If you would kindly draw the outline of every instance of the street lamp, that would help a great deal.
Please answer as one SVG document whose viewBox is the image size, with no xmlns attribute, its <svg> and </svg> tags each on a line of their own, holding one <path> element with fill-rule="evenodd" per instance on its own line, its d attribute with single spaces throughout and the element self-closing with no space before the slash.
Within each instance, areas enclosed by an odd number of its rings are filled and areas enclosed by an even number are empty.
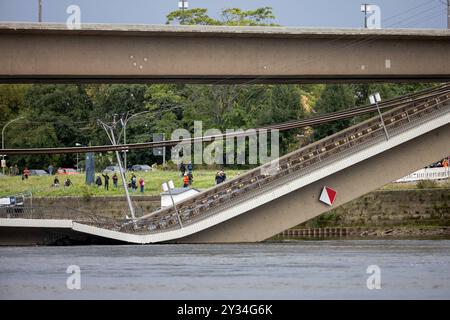
<svg viewBox="0 0 450 320">
<path fill-rule="evenodd" d="M 42 0 L 38 0 L 38 22 L 42 22 Z"/>
<path fill-rule="evenodd" d="M 185 21 L 184 10 L 188 9 L 188 5 L 189 5 L 187 0 L 179 0 L 178 3 L 178 8 L 182 10 L 183 13 L 182 18 L 182 23 L 183 25 Z"/>
<path fill-rule="evenodd" d="M 365 4 L 361 4 L 361 13 L 362 11 L 365 15 L 364 22 L 364 28 L 367 28 L 367 15 L 370 5 L 371 4 L 363 3 Z"/>
<path fill-rule="evenodd" d="M 5 149 L 4 146 L 4 132 L 7 126 L 16 121 L 24 118 L 23 116 L 12 120 L 5 124 L 2 129 L 2 150 Z M 4 162 L 5 156 L 6 155 L 2 154 L 2 170 L 4 175 L 5 173 L 5 167 L 3 166 Z"/>
<path fill-rule="evenodd" d="M 129 121 L 133 118 L 139 115 L 145 114 L 150 112 L 152 111 L 144 111 L 137 113 L 130 116 L 128 117 L 127 115 L 125 119 L 121 118 L 120 121 L 123 127 L 124 141 L 124 145 L 126 145 L 126 127 Z M 124 166 L 125 172 L 127 169 L 127 154 L 128 150 L 124 150 Z"/>
<path fill-rule="evenodd" d="M 79 170 L 79 154 L 78 151 L 76 155 L 77 157 L 76 163 L 77 173 Z M 79 143 L 75 143 L 75 146 L 80 147 L 82 147 L 85 146 Z"/>
<path fill-rule="evenodd" d="M 378 92 L 369 96 L 370 103 L 372 104 L 376 104 L 377 108 L 381 121 L 383 127 L 386 135 L 387 140 L 389 140 L 389 135 L 383 119 L 378 103 L 381 102 L 381 98 L 379 93 Z"/>
</svg>

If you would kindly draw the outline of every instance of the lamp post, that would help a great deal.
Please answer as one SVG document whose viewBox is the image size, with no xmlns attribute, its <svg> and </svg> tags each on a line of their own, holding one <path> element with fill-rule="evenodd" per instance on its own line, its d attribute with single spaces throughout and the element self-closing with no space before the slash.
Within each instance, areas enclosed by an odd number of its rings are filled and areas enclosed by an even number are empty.
<svg viewBox="0 0 450 320">
<path fill-rule="evenodd" d="M 76 163 L 77 173 L 79 170 L 79 154 L 78 151 L 76 155 L 77 157 Z M 79 143 L 75 143 L 75 146 L 79 147 L 86 146 Z"/>
<path fill-rule="evenodd" d="M 188 5 L 189 5 L 187 0 L 179 0 L 178 3 L 178 8 L 181 9 L 183 14 L 182 15 L 182 19 L 181 21 L 183 25 L 185 21 L 185 19 L 184 10 L 188 9 Z"/>
<path fill-rule="evenodd" d="M 120 121 L 123 127 L 124 141 L 125 146 L 126 144 L 126 127 L 129 121 L 133 118 L 139 115 L 145 114 L 150 112 L 152 111 L 144 111 L 137 113 L 130 116 L 127 115 L 125 119 L 121 118 Z M 127 170 L 127 154 L 128 150 L 124 150 L 124 169 Z"/>
<path fill-rule="evenodd" d="M 361 4 L 361 12 L 363 12 L 365 16 L 364 21 L 364 28 L 367 28 L 367 15 L 370 4 L 364 3 L 365 4 Z"/>
<path fill-rule="evenodd" d="M 447 28 L 450 29 L 450 0 L 447 0 Z"/>
<path fill-rule="evenodd" d="M 378 103 L 381 102 L 381 98 L 379 93 L 378 92 L 369 96 L 369 101 L 370 99 L 371 104 L 376 104 L 377 108 L 381 121 L 383 127 L 386 135 L 387 140 L 389 140 L 389 135 L 382 116 L 380 108 Z"/>
<path fill-rule="evenodd" d="M 42 20 L 42 0 L 38 0 L 38 22 L 40 22 L 41 24 Z"/>
<path fill-rule="evenodd" d="M 5 124 L 2 129 L 2 150 L 5 149 L 4 144 L 4 133 L 7 126 L 16 121 L 24 118 L 23 116 L 14 119 Z M 2 162 L 4 162 L 5 156 L 6 155 L 2 154 Z M 5 169 L 6 168 L 2 167 L 3 174 L 5 173 Z"/>
</svg>

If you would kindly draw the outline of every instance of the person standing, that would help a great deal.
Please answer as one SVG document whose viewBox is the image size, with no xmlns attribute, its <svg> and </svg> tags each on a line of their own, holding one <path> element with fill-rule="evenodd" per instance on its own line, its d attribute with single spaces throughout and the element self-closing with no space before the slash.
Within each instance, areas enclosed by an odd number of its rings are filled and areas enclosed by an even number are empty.
<svg viewBox="0 0 450 320">
<path fill-rule="evenodd" d="M 142 193 L 144 193 L 144 189 L 145 183 L 144 179 L 142 177 L 139 179 L 140 191 Z"/>
<path fill-rule="evenodd" d="M 180 165 L 180 169 L 181 175 L 183 178 L 186 171 L 186 166 L 183 161 L 182 161 Z"/>
<path fill-rule="evenodd" d="M 26 166 L 23 172 L 23 175 L 25 179 L 28 179 L 29 173 L 29 171 L 27 167 Z"/>
<path fill-rule="evenodd" d="M 112 178 L 113 182 L 113 184 L 114 188 L 118 188 L 118 178 L 116 173 L 115 172 Z"/>
<path fill-rule="evenodd" d="M 14 167 L 14 171 L 13 175 L 15 176 L 19 175 L 19 170 L 17 165 L 16 163 Z"/>
<path fill-rule="evenodd" d="M 137 188 L 137 179 L 135 175 L 134 174 L 133 172 L 131 179 L 131 188 L 132 190 L 130 191 L 134 192 Z"/>
<path fill-rule="evenodd" d="M 103 178 L 104 176 L 105 183 L 104 188 L 107 190 L 109 190 L 109 180 L 110 178 L 107 172 L 106 174 L 102 174 Z"/>
<path fill-rule="evenodd" d="M 97 182 L 95 182 L 99 189 L 100 187 L 101 189 L 102 183 L 102 181 L 100 176 L 97 176 L 96 181 Z"/>
<path fill-rule="evenodd" d="M 191 162 L 189 162 L 187 166 L 187 170 L 189 174 L 190 172 L 192 175 L 193 167 L 193 166 Z"/>
<path fill-rule="evenodd" d="M 48 172 L 50 175 L 54 175 L 53 174 L 54 167 L 50 164 L 48 168 Z"/>
<path fill-rule="evenodd" d="M 185 173 L 183 177 L 183 186 L 184 188 L 188 188 L 189 184 L 189 178 L 187 173 Z"/>
<path fill-rule="evenodd" d="M 222 181 L 221 174 L 220 176 L 220 172 L 219 170 L 216 174 L 215 179 L 216 184 L 220 184 Z"/>
<path fill-rule="evenodd" d="M 187 173 L 188 177 L 189 186 L 191 186 L 193 182 L 193 176 L 192 171 Z"/>
<path fill-rule="evenodd" d="M 221 171 L 222 181 L 223 183 L 226 179 L 226 175 L 224 171 Z"/>
</svg>

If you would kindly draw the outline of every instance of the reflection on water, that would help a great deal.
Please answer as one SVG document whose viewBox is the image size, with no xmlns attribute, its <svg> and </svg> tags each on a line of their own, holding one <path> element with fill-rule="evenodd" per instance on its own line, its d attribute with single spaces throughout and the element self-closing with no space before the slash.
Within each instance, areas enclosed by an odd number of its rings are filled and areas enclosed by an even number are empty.
<svg viewBox="0 0 450 320">
<path fill-rule="evenodd" d="M 0 299 L 6 299 L 178 299 L 392 299 L 396 298 L 429 299 L 450 299 L 450 240 L 430 241 L 393 240 L 337 241 L 312 241 L 254 244 L 218 245 L 175 245 L 52 247 L 16 247 L 0 248 Z M 81 290 L 67 290 L 66 285 L 67 276 L 66 270 L 69 265 L 78 265 L 81 269 Z M 366 272 L 368 265 L 378 265 L 381 270 L 381 290 L 368 290 L 366 283 L 369 276 Z"/>
</svg>

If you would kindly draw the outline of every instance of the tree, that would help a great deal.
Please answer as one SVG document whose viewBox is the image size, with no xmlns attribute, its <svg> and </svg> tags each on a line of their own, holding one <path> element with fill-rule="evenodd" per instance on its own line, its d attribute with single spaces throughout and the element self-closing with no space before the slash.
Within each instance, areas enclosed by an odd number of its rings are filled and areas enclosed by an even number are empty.
<svg viewBox="0 0 450 320">
<path fill-rule="evenodd" d="M 274 26 L 278 25 L 271 22 L 275 17 L 271 7 L 264 7 L 253 10 L 244 11 L 238 8 L 231 8 L 223 9 L 220 14 L 221 20 L 217 20 L 210 17 L 207 13 L 207 9 L 201 8 L 197 8 L 186 10 L 177 10 L 170 13 L 167 16 L 166 24 L 177 23 L 184 25 L 217 25 L 240 26 Z"/>
<path fill-rule="evenodd" d="M 4 84 L 0 84 L 0 122 L 6 122 L 15 118 L 22 112 L 25 107 L 25 101 L 24 101 L 26 93 L 30 85 Z"/>
<path fill-rule="evenodd" d="M 195 9 L 183 10 L 177 10 L 172 12 L 167 15 L 167 19 L 166 24 L 170 24 L 176 22 L 183 25 L 221 25 L 220 21 L 216 20 L 212 18 L 207 15 L 207 9 L 201 8 L 193 8 Z"/>
<path fill-rule="evenodd" d="M 222 18 L 222 23 L 226 25 L 233 26 L 276 26 L 276 24 L 270 22 L 275 18 L 271 7 L 264 7 L 253 10 L 244 11 L 238 8 L 223 9 L 221 14 Z"/>
<path fill-rule="evenodd" d="M 355 98 L 352 89 L 349 85 L 341 85 L 334 84 L 330 85 L 327 85 L 321 94 L 316 104 L 315 109 L 319 114 L 325 114 L 342 110 L 353 107 L 355 104 Z M 314 128 L 314 139 L 318 140 L 335 133 L 348 127 L 351 122 L 349 119 L 344 119 L 321 125 Z"/>
</svg>

